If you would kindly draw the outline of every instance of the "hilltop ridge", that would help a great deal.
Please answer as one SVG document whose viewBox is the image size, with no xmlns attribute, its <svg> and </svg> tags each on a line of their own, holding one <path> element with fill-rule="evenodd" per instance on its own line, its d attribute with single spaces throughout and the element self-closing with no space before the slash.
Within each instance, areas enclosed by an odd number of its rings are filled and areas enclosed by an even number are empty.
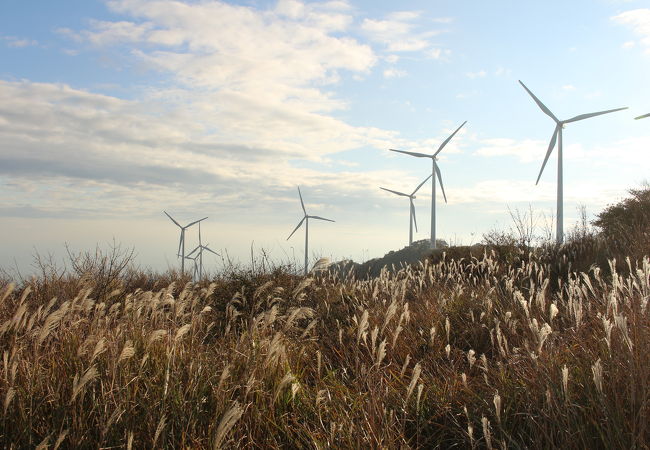
<svg viewBox="0 0 650 450">
<path fill-rule="evenodd" d="M 385 266 L 389 271 L 398 270 L 405 265 L 415 264 L 424 259 L 437 253 L 441 253 L 450 247 L 444 240 L 438 240 L 438 249 L 430 249 L 430 239 L 415 241 L 415 242 L 398 250 L 390 251 L 382 257 L 368 260 L 362 263 L 357 263 L 351 260 L 345 260 L 334 263 L 330 267 L 330 271 L 334 272 L 338 272 L 342 275 L 353 275 L 357 278 L 372 278 L 378 276 Z"/>
</svg>

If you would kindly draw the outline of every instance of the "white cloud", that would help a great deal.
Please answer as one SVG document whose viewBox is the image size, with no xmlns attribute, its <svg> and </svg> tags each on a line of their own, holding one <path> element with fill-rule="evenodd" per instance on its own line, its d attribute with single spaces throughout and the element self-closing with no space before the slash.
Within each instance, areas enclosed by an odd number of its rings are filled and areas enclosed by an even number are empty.
<svg viewBox="0 0 650 450">
<path fill-rule="evenodd" d="M 339 76 L 339 71 L 366 72 L 373 66 L 377 59 L 370 47 L 348 37 L 341 37 L 331 34 L 347 30 L 353 17 L 341 11 L 342 2 L 306 4 L 291 0 L 280 1 L 274 10 L 265 11 L 218 2 L 192 4 L 165 0 L 154 2 L 147 2 L 136 0 L 109 1 L 109 6 L 116 12 L 136 17 L 137 21 L 92 22 L 90 29 L 79 32 L 64 31 L 77 38 L 98 46 L 128 41 L 137 45 L 134 53 L 155 68 L 169 72 L 185 83 L 222 89 L 230 87 L 238 90 L 256 87 L 267 88 L 271 85 L 289 85 L 300 87 L 316 82 L 334 82 Z M 262 78 L 267 86 L 259 86 Z"/>
<path fill-rule="evenodd" d="M 534 181 L 507 180 L 501 179 L 492 179 L 478 182 L 468 187 L 455 187 L 453 195 L 448 198 L 450 204 L 474 203 L 479 204 L 502 204 L 504 209 L 507 204 L 537 204 L 546 203 L 555 204 L 557 187 L 555 180 L 546 182 L 541 180 L 536 186 Z M 620 185 L 614 183 L 565 179 L 564 199 L 566 208 L 569 204 L 576 204 L 589 205 L 597 210 L 608 204 L 618 200 L 622 192 Z"/>
<path fill-rule="evenodd" d="M 395 21 L 411 21 L 417 19 L 422 15 L 422 11 L 396 11 L 398 12 L 393 12 L 388 15 L 388 19 Z"/>
<path fill-rule="evenodd" d="M 430 38 L 443 32 L 440 30 L 434 30 L 423 32 L 416 31 L 418 25 L 415 21 L 421 18 L 421 12 L 417 11 L 402 11 L 394 13 L 388 15 L 386 19 L 381 20 L 373 19 L 364 19 L 361 25 L 362 31 L 373 41 L 383 44 L 388 52 L 425 52 L 436 60 L 440 55 L 440 50 L 433 47 Z"/>
<path fill-rule="evenodd" d="M 434 59 L 444 59 L 449 56 L 450 56 L 452 52 L 448 49 L 434 48 L 429 48 L 425 53 L 429 58 Z"/>
<path fill-rule="evenodd" d="M 641 8 L 627 11 L 612 17 L 611 19 L 615 22 L 626 26 L 632 30 L 639 38 L 638 43 L 639 44 L 646 48 L 646 54 L 650 54 L 650 8 Z M 634 45 L 634 40 L 623 44 L 627 47 Z"/>
<path fill-rule="evenodd" d="M 574 91 L 576 89 L 575 86 L 571 85 L 572 84 L 562 85 L 562 90 L 567 91 Z"/>
<path fill-rule="evenodd" d="M 219 207 L 241 208 L 243 204 L 259 203 L 261 213 L 276 209 L 279 199 L 297 183 L 328 188 L 335 197 L 373 188 L 382 180 L 407 176 L 403 172 L 385 171 L 344 172 L 345 162 L 332 169 L 324 167 L 318 170 L 298 168 L 292 164 L 291 159 L 322 159 L 329 154 L 366 145 L 373 145 L 383 149 L 393 145 L 410 145 L 391 132 L 371 128 L 353 127 L 330 117 L 304 113 L 270 116 L 263 120 L 257 116 L 249 123 L 250 105 L 224 104 L 225 112 L 215 111 L 216 97 L 209 97 L 189 103 L 187 92 L 182 92 L 182 103 L 175 103 L 170 92 L 139 101 L 128 101 L 75 89 L 60 84 L 0 81 L 0 181 L 7 194 L 0 203 L 0 215 L 60 216 L 105 215 L 152 215 L 165 204 L 184 210 L 218 201 Z M 237 115 L 228 122 L 222 115 Z M 211 130 L 217 124 L 219 131 Z"/>
<path fill-rule="evenodd" d="M 399 78 L 403 77 L 407 75 L 407 71 L 401 70 L 394 68 L 389 68 L 385 70 L 384 69 L 383 76 L 388 79 L 393 78 Z"/>
<path fill-rule="evenodd" d="M 38 45 L 38 41 L 31 39 L 25 38 L 21 38 L 14 36 L 4 36 L 0 35 L 0 40 L 4 41 L 8 47 L 17 48 L 22 48 L 30 46 L 34 46 Z"/>
<path fill-rule="evenodd" d="M 520 161 L 526 163 L 536 161 L 541 161 L 544 156 L 547 149 L 548 143 L 543 141 L 530 139 L 522 140 L 518 140 L 506 138 L 489 138 L 477 142 L 479 148 L 474 151 L 474 154 L 487 157 L 504 156 L 514 156 Z"/>
<path fill-rule="evenodd" d="M 68 28 L 61 28 L 57 29 L 58 33 L 68 36 L 79 42 L 88 42 L 95 45 L 108 45 L 125 42 L 136 42 L 142 40 L 149 31 L 151 31 L 153 24 L 149 23 L 138 24 L 126 21 L 112 22 L 106 21 L 90 20 L 92 31 L 84 30 L 80 32 L 76 32 Z"/>
<path fill-rule="evenodd" d="M 471 79 L 482 78 L 486 76 L 487 74 L 488 73 L 484 70 L 482 69 L 476 72 L 470 72 L 466 73 L 466 76 Z"/>
<path fill-rule="evenodd" d="M 185 3 L 168 0 L 149 2 L 137 0 L 117 0 L 107 3 L 114 12 L 134 17 L 133 21 L 103 22 L 90 22 L 90 29 L 79 32 L 67 30 L 67 34 L 96 46 L 115 45 L 129 40 L 128 51 L 151 67 L 173 77 L 177 82 L 177 86 L 149 93 L 157 100 L 175 103 L 187 113 L 201 117 L 204 129 L 208 130 L 216 125 L 223 141 L 245 144 L 255 148 L 275 149 L 294 155 L 314 159 L 326 154 L 374 143 L 367 133 L 382 137 L 377 143 L 395 133 L 351 127 L 327 114 L 346 108 L 346 104 L 324 88 L 338 81 L 344 71 L 358 77 L 368 73 L 378 59 L 370 47 L 340 33 L 348 27 L 352 19 L 347 2 L 304 3 L 293 0 L 281 0 L 273 10 L 261 10 L 218 2 L 200 3 Z"/>
</svg>

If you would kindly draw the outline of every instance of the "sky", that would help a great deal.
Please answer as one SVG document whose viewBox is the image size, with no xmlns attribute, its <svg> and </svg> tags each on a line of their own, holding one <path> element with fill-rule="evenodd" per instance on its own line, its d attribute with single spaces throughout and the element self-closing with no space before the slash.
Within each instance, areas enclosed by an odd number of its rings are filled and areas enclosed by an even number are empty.
<svg viewBox="0 0 650 450">
<path fill-rule="evenodd" d="M 541 225 L 555 214 L 557 154 L 553 152 L 538 185 L 534 185 L 555 126 L 517 82 L 521 79 L 561 120 L 584 113 L 629 106 L 627 110 L 567 125 L 564 131 L 564 165 L 565 231 L 577 221 L 581 205 L 590 218 L 646 181 L 650 158 L 650 119 L 632 120 L 650 111 L 650 4 L 647 0 L 451 1 L 329 1 L 65 0 L 2 0 L 0 8 L 0 267 L 30 272 L 35 254 L 63 257 L 66 243 L 74 252 L 107 245 L 113 241 L 135 249 L 140 266 L 160 270 L 177 266 L 178 229 L 163 213 L 163 209 L 184 224 L 208 215 L 202 227 L 203 242 L 226 257 L 244 264 L 263 253 L 275 261 L 300 260 L 305 244 L 302 230 L 286 240 L 302 216 L 296 187 L 300 185 L 308 212 L 337 222 L 310 222 L 310 256 L 363 261 L 408 244 L 408 200 L 380 190 L 379 186 L 410 193 L 431 171 L 430 161 L 390 152 L 389 148 L 431 153 L 465 120 L 466 124 L 438 156 L 448 203 L 437 190 L 437 236 L 459 246 L 480 242 L 484 233 L 511 228 L 510 211 L 532 211 Z M 431 182 L 417 193 L 418 240 L 429 238 Z M 225 261 L 213 256 L 205 260 L 206 268 L 217 271 Z M 187 231 L 187 248 L 197 245 L 196 228 Z"/>
</svg>

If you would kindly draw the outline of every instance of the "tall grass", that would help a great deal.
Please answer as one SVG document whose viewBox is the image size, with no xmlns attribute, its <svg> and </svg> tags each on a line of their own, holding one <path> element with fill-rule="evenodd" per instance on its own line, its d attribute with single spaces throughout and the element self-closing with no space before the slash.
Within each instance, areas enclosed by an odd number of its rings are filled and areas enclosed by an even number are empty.
<svg viewBox="0 0 650 450">
<path fill-rule="evenodd" d="M 612 260 L 607 272 L 594 266 L 589 272 L 567 272 L 556 279 L 558 269 L 532 258 L 507 263 L 487 251 L 482 257 L 422 263 L 366 281 L 325 272 L 302 279 L 280 269 L 252 272 L 233 271 L 210 282 L 194 284 L 172 274 L 157 279 L 153 274 L 121 278 L 97 288 L 91 276 L 38 277 L 15 286 L 6 282 L 0 287 L 0 442 L 12 448 L 167 447 L 216 448 L 238 447 L 275 448 L 448 448 L 549 448 L 553 447 L 646 448 L 650 443 L 650 369 L 647 352 L 650 335 L 650 261 L 622 262 L 627 271 L 621 274 Z"/>
</svg>

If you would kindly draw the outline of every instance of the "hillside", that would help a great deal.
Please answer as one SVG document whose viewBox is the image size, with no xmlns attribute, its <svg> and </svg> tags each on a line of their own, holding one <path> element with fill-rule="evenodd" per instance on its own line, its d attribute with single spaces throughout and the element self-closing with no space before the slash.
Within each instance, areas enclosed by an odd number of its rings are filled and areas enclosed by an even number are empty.
<svg viewBox="0 0 650 450">
<path fill-rule="evenodd" d="M 391 251 L 382 257 L 369 260 L 363 263 L 359 263 L 349 260 L 345 260 L 331 265 L 329 270 L 342 276 L 353 275 L 356 279 L 361 279 L 379 276 L 384 267 L 391 272 L 395 272 L 401 268 L 411 264 L 415 264 L 436 253 L 441 253 L 447 246 L 444 241 L 439 241 L 439 249 L 433 251 L 430 247 L 430 240 L 414 241 L 411 245 L 395 251 Z"/>
<path fill-rule="evenodd" d="M 127 269 L 111 276 L 112 258 L 88 262 L 79 274 L 42 270 L 42 275 L 17 283 L 0 278 L 0 443 L 7 448 L 648 448 L 650 443 L 650 362 L 646 354 L 650 338 L 650 259 L 620 257 L 627 241 L 584 235 L 560 248 L 542 246 L 533 250 L 513 247 L 451 248 L 419 263 L 360 280 L 325 271 L 302 278 L 285 269 L 232 271 L 196 284 L 174 273 L 157 274 Z M 413 247 L 387 254 L 382 263 L 409 262 L 428 253 L 423 240 Z M 628 226 L 637 252 L 647 251 L 647 228 L 634 221 Z M 607 209 L 610 230 L 620 229 L 620 209 Z M 628 209 L 650 211 L 646 206 L 626 202 Z"/>
</svg>

